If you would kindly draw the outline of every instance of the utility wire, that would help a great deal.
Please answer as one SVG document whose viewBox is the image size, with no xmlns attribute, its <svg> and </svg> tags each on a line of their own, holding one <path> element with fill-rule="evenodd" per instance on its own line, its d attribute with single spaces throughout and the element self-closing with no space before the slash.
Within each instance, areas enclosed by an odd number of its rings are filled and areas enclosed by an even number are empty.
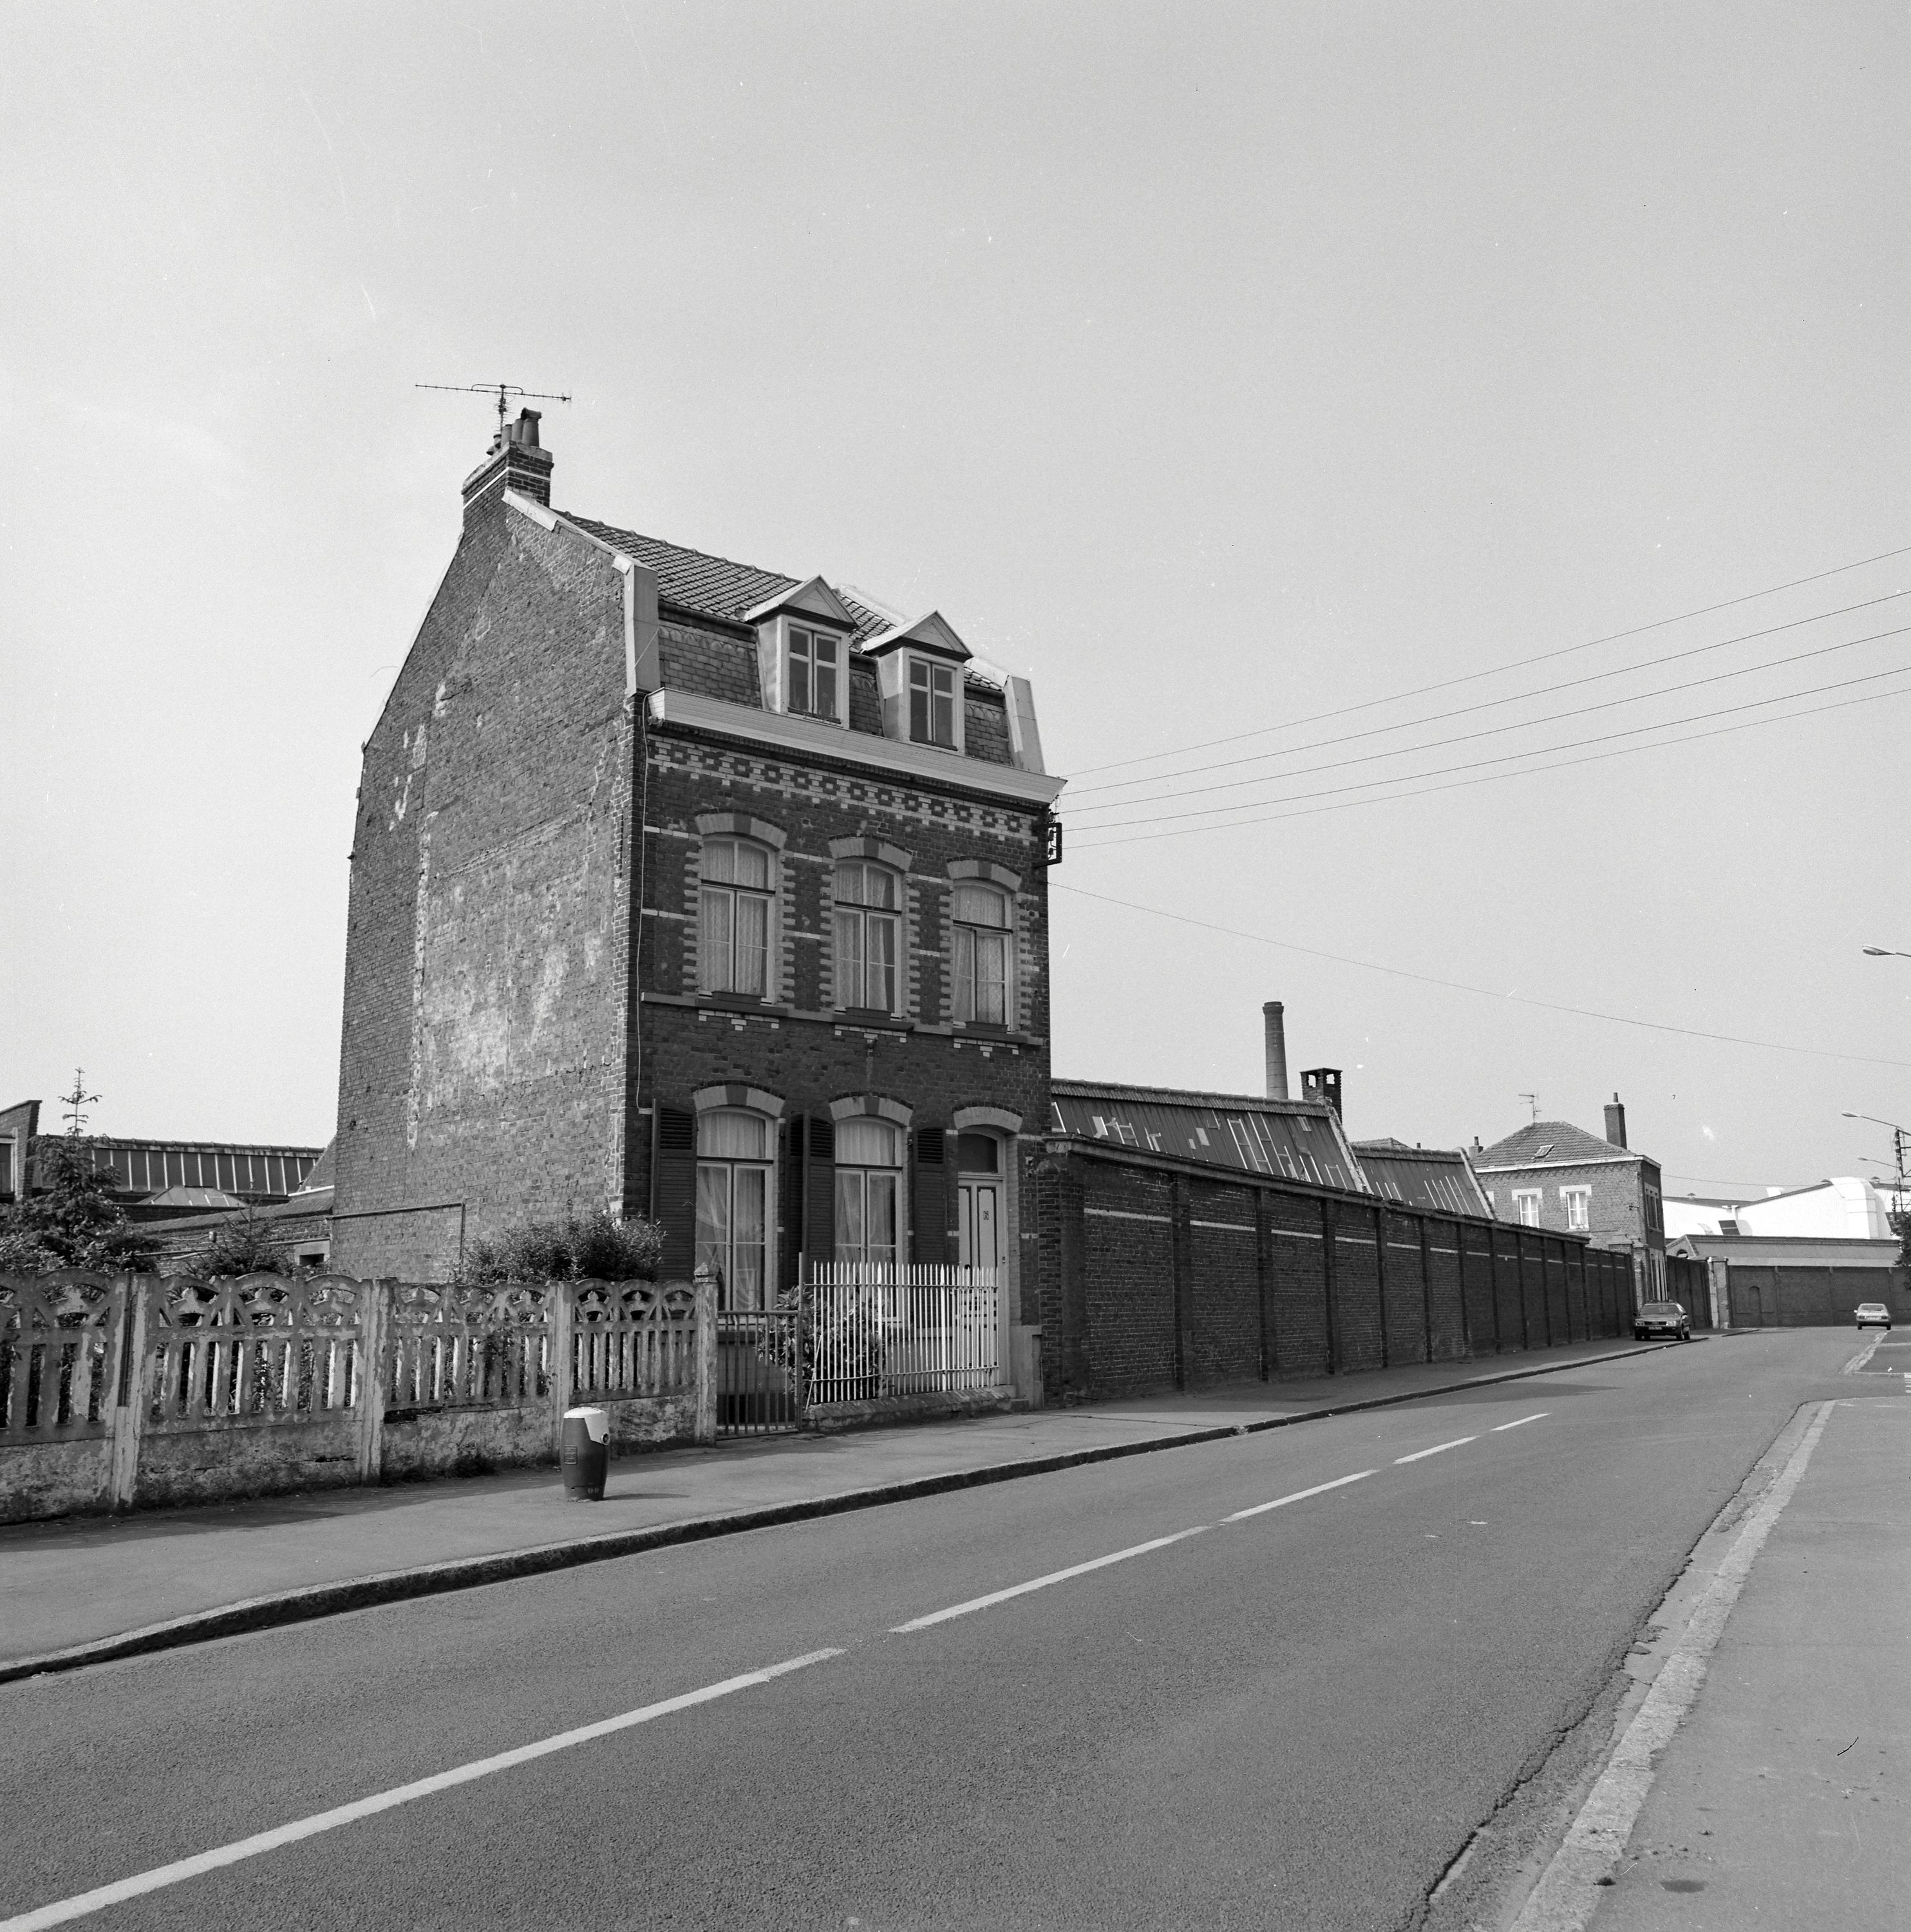
<svg viewBox="0 0 1911 1932">
<path fill-rule="evenodd" d="M 1577 644 L 1396 693 L 1271 725 L 1163 751 L 1084 768 L 1071 776 L 1081 778 L 1134 764 L 1152 762 L 1343 716 L 1451 688 L 1637 636 L 1910 554 L 1911 544 L 1731 598 Z"/>
<path fill-rule="evenodd" d="M 1540 1000 L 1441 978 L 1356 958 L 1053 881 L 1051 890 L 1274 948 L 1424 984 L 1567 1015 L 1706 1041 L 1894 1068 L 1911 1068 L 1911 1062 L 1893 1060 L 1715 1033 Z"/>
<path fill-rule="evenodd" d="M 1783 668 L 1876 641 L 1905 634 L 1911 625 L 1776 660 L 1625 697 L 1527 720 L 1487 728 L 1425 743 L 1367 753 L 1254 778 L 1223 782 L 1153 796 L 1082 808 L 1084 812 L 1110 812 L 1131 806 L 1141 806 L 1251 784 L 1265 784 L 1477 740 L 1556 722 L 1565 721 L 1775 668 Z M 1612 737 L 1636 735 L 1727 714 L 1723 710 L 1631 728 L 1626 731 L 1507 754 L 1478 762 L 1484 764 L 1535 757 L 1609 741 Z M 1164 814 L 1147 814 L 1125 820 L 1104 820 L 1083 827 L 1094 830 L 1254 809 L 1260 806 L 1286 802 L 1280 800 L 1259 799 Z M 1834 685 L 1781 694 L 1727 709 L 1736 710 L 1783 702 L 1790 698 L 1811 695 L 1842 686 Z M 1375 783 L 1397 783 L 1473 767 L 1460 765 L 1370 782 Z M 1307 797 L 1322 794 L 1293 794 L 1292 797 Z"/>
<path fill-rule="evenodd" d="M 1443 784 L 1423 787 L 1419 790 L 1388 792 L 1365 799 L 1344 800 L 1336 804 L 1312 806 L 1301 812 L 1279 812 L 1206 826 L 1182 826 L 1165 831 L 1141 832 L 1118 838 L 1094 838 L 1072 843 L 1071 848 L 1077 852 L 1203 832 L 1227 830 L 1289 818 L 1313 815 L 1405 800 L 1647 752 L 1910 694 L 1911 686 L 1761 719 L 1753 719 L 1649 745 L 1625 746 L 1580 758 L 1531 766 L 1521 771 L 1490 773 L 1482 778 L 1455 778 Z M 1334 788 L 1314 794 L 1296 794 L 1292 803 L 1308 797 L 1332 796 L 1335 792 L 1366 789 L 1376 784 L 1410 783 L 1414 778 L 1437 775 L 1423 773 Z M 1910 665 L 1817 688 L 1827 691 L 1911 671 Z M 1697 716 L 1703 717 L 1726 716 L 1730 712 L 1757 707 L 1754 705 L 1728 707 L 1727 710 Z M 1697 722 L 1695 718 L 1640 729 L 1667 729 L 1678 723 Z M 1477 769 L 1471 764 L 1451 768 L 1460 771 Z M 1515 755 L 1544 757 L 1544 751 Z M 1478 762 L 1488 764 L 1505 762 L 1496 758 Z M 1627 731 L 1608 736 L 1621 736 L 1637 735 Z M 1815 694 L 1808 692 L 1790 694 L 1795 697 Z M 1143 819 L 1134 823 L 1150 824 L 1159 821 Z M 1090 830 L 1113 830 L 1113 826 L 1100 826 Z M 1757 702 L 1769 704 L 1782 700 L 1767 700 Z"/>
<path fill-rule="evenodd" d="M 1907 591 L 1901 590 L 1860 603 L 1729 638 L 1553 684 L 1392 724 L 1374 727 L 1325 740 L 1194 766 L 1154 777 L 1071 789 L 1071 802 L 1098 792 L 1163 784 L 1210 771 L 1293 756 L 1307 752 L 1331 747 L 1373 736 L 1412 729 L 1491 709 L 1499 708 L 1632 673 L 1673 663 L 1877 606 L 1906 596 Z M 1092 810 L 1119 808 L 1121 806 L 1152 802 L 1158 800 L 1191 795 L 1190 793 L 1157 793 L 1082 808 Z M 1797 661 L 1795 658 L 1772 661 L 1769 665 L 1747 667 L 1748 671 Z M 1676 686 L 1664 688 L 1667 692 L 1691 687 Z M 1250 778 L 1231 782 L 1244 784 L 1260 781 Z M 1552 722 L 1544 718 L 1524 721 L 1526 724 Z M 1277 772 L 1263 775 L 1270 778 L 1288 775 Z M 1219 785 L 1197 789 L 1208 790 L 1224 788 Z M 1557 716 L 1577 715 L 1571 712 L 1553 715 Z M 1647 692 L 1637 694 L 1646 698 L 1657 694 Z M 1743 670 L 1724 675 L 1744 675 Z M 1448 739 L 1435 743 L 1460 742 Z M 1890 631 L 1879 636 L 1898 634 Z M 1520 728 L 1517 724 L 1500 729 Z M 1637 698 L 1613 702 L 1637 701 Z"/>
</svg>

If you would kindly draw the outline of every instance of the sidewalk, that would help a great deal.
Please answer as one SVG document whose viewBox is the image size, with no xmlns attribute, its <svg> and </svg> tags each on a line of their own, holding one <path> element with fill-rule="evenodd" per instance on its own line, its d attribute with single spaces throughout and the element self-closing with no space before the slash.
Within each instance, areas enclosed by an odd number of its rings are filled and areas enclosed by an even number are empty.
<svg viewBox="0 0 1911 1932">
<path fill-rule="evenodd" d="M 1838 1402 L 1793 1496 L 1757 1556 L 1712 1657 L 1696 1705 L 1664 1750 L 1625 1854 L 1590 1921 L 1592 1932 L 1724 1932 L 1757 1925 L 1863 1932 L 1904 1924 L 1911 1865 L 1911 1401 L 1855 1400 Z"/>
<path fill-rule="evenodd" d="M 55 1663 L 91 1661 L 651 1548 L 1192 1442 L 1653 1351 L 1666 1345 L 1606 1341 L 1443 1364 L 925 1424 L 837 1436 L 786 1436 L 631 1457 L 613 1462 L 602 1503 L 567 1504 L 554 1467 L 373 1489 L 343 1488 L 220 1504 L 0 1527 L 0 1683 Z"/>
</svg>

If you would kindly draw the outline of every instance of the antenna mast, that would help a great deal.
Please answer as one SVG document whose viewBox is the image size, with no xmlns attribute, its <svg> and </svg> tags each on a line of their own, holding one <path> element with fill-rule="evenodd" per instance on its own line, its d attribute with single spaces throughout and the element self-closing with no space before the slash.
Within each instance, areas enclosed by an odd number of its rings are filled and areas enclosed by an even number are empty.
<svg viewBox="0 0 1911 1932">
<path fill-rule="evenodd" d="M 495 394 L 499 430 L 502 434 L 511 399 L 555 400 L 568 405 L 573 399 L 571 394 L 530 392 L 516 385 L 499 382 L 457 386 L 415 383 L 414 388 L 452 393 L 471 393 L 488 395 Z"/>
</svg>

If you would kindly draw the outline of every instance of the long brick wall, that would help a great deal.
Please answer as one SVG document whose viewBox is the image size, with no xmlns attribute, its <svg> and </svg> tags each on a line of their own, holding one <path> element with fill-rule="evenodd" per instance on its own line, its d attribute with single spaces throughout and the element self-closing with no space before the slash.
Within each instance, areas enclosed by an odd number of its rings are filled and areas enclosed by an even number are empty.
<svg viewBox="0 0 1911 1932">
<path fill-rule="evenodd" d="M 1044 1390 L 1050 1399 L 1098 1399 L 1248 1380 L 1345 1373 L 1409 1363 L 1457 1360 L 1628 1334 L 1633 1308 L 1631 1262 L 1626 1254 L 1595 1249 L 1573 1236 L 1429 1213 L 1274 1179 L 1224 1180 L 1170 1161 L 1073 1147 L 1052 1149 L 1034 1176 L 1040 1240 Z"/>
</svg>

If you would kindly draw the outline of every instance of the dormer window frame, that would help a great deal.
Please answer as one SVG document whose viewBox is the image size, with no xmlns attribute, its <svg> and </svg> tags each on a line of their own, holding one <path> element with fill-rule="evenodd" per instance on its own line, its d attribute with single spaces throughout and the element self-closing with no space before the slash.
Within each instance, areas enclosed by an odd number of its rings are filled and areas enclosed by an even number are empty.
<svg viewBox="0 0 1911 1932">
<path fill-rule="evenodd" d="M 786 613 L 777 618 L 777 709 L 786 715 L 810 718 L 816 722 L 848 728 L 851 634 L 834 625 L 820 621 L 808 614 Z M 833 650 L 834 709 L 826 711 L 814 707 L 817 645 L 827 644 Z M 810 701 L 801 707 L 794 701 L 800 668 Z M 799 656 L 799 638 L 804 646 Z"/>
<path fill-rule="evenodd" d="M 909 742 L 964 755 L 964 714 L 966 708 L 966 676 L 963 665 L 939 653 L 911 650 L 904 652 L 903 689 L 905 735 Z M 935 734 L 936 715 L 942 694 L 936 688 L 941 678 L 947 678 L 949 734 L 946 738 Z M 924 730 L 920 735 L 917 729 L 919 698 Z"/>
<path fill-rule="evenodd" d="M 858 620 L 830 586 L 819 576 L 787 590 L 745 614 L 744 621 L 756 628 L 762 704 L 765 710 L 846 730 L 849 724 L 851 668 Z M 819 710 L 815 704 L 816 644 L 833 644 L 835 674 L 833 710 Z M 800 671 L 804 703 L 792 704 Z M 798 656 L 799 638 L 808 646 Z"/>
</svg>

